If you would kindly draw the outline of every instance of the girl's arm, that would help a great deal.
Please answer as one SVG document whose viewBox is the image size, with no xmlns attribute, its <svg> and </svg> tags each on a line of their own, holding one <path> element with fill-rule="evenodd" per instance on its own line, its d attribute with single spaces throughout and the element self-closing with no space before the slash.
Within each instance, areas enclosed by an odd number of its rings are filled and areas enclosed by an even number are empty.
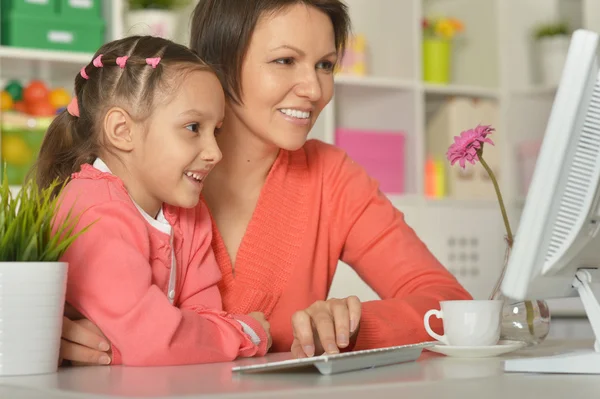
<svg viewBox="0 0 600 399">
<path fill-rule="evenodd" d="M 92 227 L 78 238 L 64 255 L 63 260 L 69 262 L 67 301 L 101 329 L 111 343 L 113 364 L 148 366 L 153 365 L 169 365 L 228 361 L 240 356 L 250 356 L 266 351 L 253 343 L 237 320 L 218 309 L 212 309 L 213 301 L 202 308 L 200 302 L 197 307 L 180 309 L 170 304 L 164 292 L 152 282 L 152 268 L 148 261 L 148 241 L 139 237 L 146 232 L 145 223 L 141 219 L 131 217 L 131 211 L 118 202 L 114 201 L 88 208 L 82 215 L 78 223 L 78 230 L 97 220 Z"/>
</svg>

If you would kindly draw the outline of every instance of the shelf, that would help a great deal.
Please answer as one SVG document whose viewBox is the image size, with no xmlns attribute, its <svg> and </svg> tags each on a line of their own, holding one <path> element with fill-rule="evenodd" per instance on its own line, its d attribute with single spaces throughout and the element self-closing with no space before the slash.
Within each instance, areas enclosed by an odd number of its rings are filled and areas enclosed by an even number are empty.
<svg viewBox="0 0 600 399">
<path fill-rule="evenodd" d="M 473 208 L 498 208 L 499 212 L 499 207 L 497 199 L 459 199 L 448 197 L 441 198 L 425 197 L 424 195 L 423 199 L 426 206 L 434 206 L 453 207 L 462 208 L 466 207 Z"/>
<path fill-rule="evenodd" d="M 416 194 L 394 194 L 384 193 L 388 198 L 393 205 L 397 208 L 401 208 L 405 206 L 416 206 L 420 204 L 423 198 L 423 196 Z"/>
<path fill-rule="evenodd" d="M 556 94 L 557 88 L 556 86 L 543 86 L 535 86 L 527 87 L 516 89 L 511 89 L 510 92 L 512 94 L 522 96 L 545 96 L 550 95 L 554 96 Z"/>
<path fill-rule="evenodd" d="M 62 63 L 79 64 L 84 65 L 89 63 L 93 59 L 93 54 L 89 53 L 83 53 L 47 50 L 20 48 L 16 47 L 0 46 L 0 59 L 26 60 L 39 62 L 40 61 L 44 61 Z"/>
<path fill-rule="evenodd" d="M 448 85 L 442 85 L 427 83 L 423 83 L 423 88 L 426 94 L 442 95 L 447 96 L 481 97 L 490 98 L 494 99 L 499 98 L 500 94 L 497 89 L 464 85 L 456 85 L 452 84 Z"/>
<path fill-rule="evenodd" d="M 335 75 L 335 84 L 340 85 L 356 86 L 372 88 L 394 89 L 411 90 L 416 89 L 416 85 L 413 81 L 399 79 L 367 76 L 340 75 Z"/>
</svg>

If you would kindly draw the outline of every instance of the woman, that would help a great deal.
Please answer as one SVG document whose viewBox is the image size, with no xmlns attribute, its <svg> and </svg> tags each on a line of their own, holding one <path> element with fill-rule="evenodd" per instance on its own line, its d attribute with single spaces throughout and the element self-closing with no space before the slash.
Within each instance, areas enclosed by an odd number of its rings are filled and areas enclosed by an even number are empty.
<svg viewBox="0 0 600 399">
<path fill-rule="evenodd" d="M 225 120 L 217 138 L 224 157 L 205 182 L 204 199 L 212 214 L 214 236 L 213 245 L 223 276 L 220 286 L 226 311 L 240 313 L 262 311 L 270 321 L 273 340 L 272 351 L 292 351 L 296 357 L 404 344 L 429 340 L 422 323 L 426 310 L 439 307 L 440 300 L 471 299 L 469 295 L 436 259 L 405 222 L 403 216 L 378 189 L 377 183 L 339 149 L 321 142 L 306 139 L 319 114 L 332 98 L 334 87 L 332 70 L 343 50 L 349 28 L 349 20 L 345 4 L 335 0 L 201 0 L 195 10 L 192 21 L 191 46 L 207 62 L 218 67 L 228 99 Z M 90 322 L 66 320 L 62 356 L 67 359 L 96 363 L 104 353 L 96 349 L 106 342 Z M 347 262 L 383 299 L 361 304 L 356 297 L 325 300 L 339 259 Z"/>
</svg>

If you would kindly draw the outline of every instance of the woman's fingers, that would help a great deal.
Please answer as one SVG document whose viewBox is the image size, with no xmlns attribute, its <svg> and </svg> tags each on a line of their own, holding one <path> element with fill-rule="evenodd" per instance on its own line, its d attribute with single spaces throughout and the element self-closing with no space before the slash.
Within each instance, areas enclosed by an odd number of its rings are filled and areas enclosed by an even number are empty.
<svg viewBox="0 0 600 399">
<path fill-rule="evenodd" d="M 63 316 L 63 325 L 60 355 L 60 360 L 69 360 L 80 365 L 87 364 L 110 364 L 111 360 L 109 352 L 107 353 L 110 349 L 110 345 L 99 329 L 87 319 L 73 321 Z"/>
<path fill-rule="evenodd" d="M 317 335 L 321 345 L 325 352 L 331 354 L 340 353 L 336 342 L 336 334 L 334 322 L 334 317 L 331 308 L 330 301 L 326 302 L 320 301 L 312 305 L 307 311 L 311 317 L 313 323 L 315 327 Z"/>
<path fill-rule="evenodd" d="M 314 355 L 316 351 L 310 314 L 308 314 L 306 310 L 295 312 L 292 318 L 292 325 L 294 337 L 294 341 L 299 345 L 302 352 L 308 357 L 310 357 Z"/>
<path fill-rule="evenodd" d="M 332 302 L 330 306 L 335 328 L 335 337 L 338 348 L 344 348 L 349 345 L 350 329 L 350 312 L 345 300 L 338 301 Z"/>
<path fill-rule="evenodd" d="M 61 341 L 60 354 L 60 358 L 67 360 L 71 360 L 73 364 L 82 365 L 108 365 L 111 361 L 110 356 L 105 352 L 96 350 L 62 339 Z"/>
<path fill-rule="evenodd" d="M 63 323 L 62 338 L 74 343 L 87 347 L 91 349 L 105 352 L 109 350 L 111 347 L 98 328 L 86 319 L 75 321 L 73 321 L 63 316 Z"/>
<path fill-rule="evenodd" d="M 356 331 L 360 322 L 361 317 L 362 307 L 361 303 L 358 297 L 354 296 L 349 296 L 351 297 L 346 298 L 347 305 L 349 313 L 350 323 L 350 335 L 353 335 Z"/>
<path fill-rule="evenodd" d="M 306 353 L 305 353 L 299 340 L 295 338 L 294 339 L 291 348 L 291 352 L 293 357 L 298 359 L 307 357 Z"/>
<path fill-rule="evenodd" d="M 361 316 L 361 302 L 355 295 L 342 299 L 330 299 L 326 301 L 317 301 L 305 310 L 296 312 L 292 318 L 294 338 L 291 350 L 296 358 L 301 353 L 309 357 L 315 354 L 320 354 L 324 351 L 330 354 L 339 353 L 339 348 L 347 348 L 353 336 L 357 331 Z"/>
</svg>

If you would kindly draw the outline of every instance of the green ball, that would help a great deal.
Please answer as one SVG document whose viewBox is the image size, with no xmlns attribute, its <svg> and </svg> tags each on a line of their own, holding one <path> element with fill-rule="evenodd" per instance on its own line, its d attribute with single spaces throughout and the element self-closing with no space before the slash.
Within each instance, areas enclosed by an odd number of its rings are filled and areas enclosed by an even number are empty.
<svg viewBox="0 0 600 399">
<path fill-rule="evenodd" d="M 16 103 L 16 101 L 21 101 L 23 97 L 23 88 L 19 81 L 13 80 L 12 80 L 5 86 L 4 90 L 8 92 Z"/>
</svg>

